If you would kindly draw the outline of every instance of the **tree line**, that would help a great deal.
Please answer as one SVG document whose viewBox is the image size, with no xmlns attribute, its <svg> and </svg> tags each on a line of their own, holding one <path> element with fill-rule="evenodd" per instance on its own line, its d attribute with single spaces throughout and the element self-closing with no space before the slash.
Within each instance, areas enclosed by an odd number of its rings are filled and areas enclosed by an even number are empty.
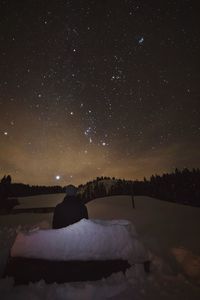
<svg viewBox="0 0 200 300">
<path fill-rule="evenodd" d="M 99 177 L 83 185 L 79 185 L 80 199 L 85 203 L 96 198 L 115 195 L 144 195 L 168 201 L 184 204 L 195 206 L 200 206 L 200 168 L 190 170 L 186 168 L 182 170 L 175 169 L 175 171 L 171 173 L 166 173 L 162 175 L 152 175 L 148 181 L 145 177 L 143 180 L 134 180 L 117 179 L 114 177 Z M 33 186 L 20 183 L 11 183 L 11 176 L 9 175 L 2 178 L 0 184 L 0 209 L 5 207 L 10 208 L 17 204 L 17 199 L 12 197 L 20 197 L 44 194 L 65 193 L 65 188 L 60 186 Z"/>
<path fill-rule="evenodd" d="M 184 204 L 195 206 L 200 206 L 200 169 L 194 169 L 190 170 L 186 168 L 182 170 L 178 170 L 177 167 L 174 172 L 170 173 L 166 173 L 162 175 L 152 175 L 148 181 L 145 177 L 142 181 L 136 180 L 135 181 L 122 179 L 117 179 L 109 177 L 98 177 L 94 180 L 86 183 L 83 187 L 83 185 L 78 186 L 83 190 L 81 197 L 84 202 L 87 202 L 93 199 L 101 197 L 116 195 L 144 195 L 168 201 Z M 112 180 L 112 184 L 111 184 L 109 189 L 107 190 L 103 180 Z"/>
<path fill-rule="evenodd" d="M 174 172 L 170 174 L 166 173 L 161 176 L 157 175 L 152 175 L 149 181 L 145 180 L 143 182 L 143 193 L 150 196 L 155 197 L 159 199 L 185 204 L 196 206 L 200 206 L 200 169 L 195 169 L 189 170 L 186 168 L 182 170 L 178 170 L 177 167 Z"/>
<path fill-rule="evenodd" d="M 5 174 L 4 176 L 0 182 L 0 209 L 12 209 L 15 205 L 19 204 L 18 199 L 15 197 L 23 197 L 36 195 L 43 194 L 48 194 L 63 193 L 65 189 L 59 186 L 35 186 L 19 183 L 11 183 L 12 179 L 10 175 L 6 176 Z"/>
</svg>

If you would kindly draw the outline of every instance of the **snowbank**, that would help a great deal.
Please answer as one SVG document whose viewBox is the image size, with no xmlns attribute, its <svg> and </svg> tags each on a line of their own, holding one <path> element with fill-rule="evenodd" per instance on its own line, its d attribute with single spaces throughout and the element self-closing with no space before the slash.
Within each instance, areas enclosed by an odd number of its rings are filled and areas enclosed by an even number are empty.
<svg viewBox="0 0 200 300">
<path fill-rule="evenodd" d="M 24 300 L 31 299 L 38 300 L 47 299 L 62 300 L 66 299 L 89 300 L 109 299 L 118 300 L 153 300 L 157 299 L 168 300 L 199 300 L 200 290 L 199 260 L 200 254 L 199 235 L 200 237 L 200 210 L 194 207 L 184 206 L 147 197 L 135 197 L 136 209 L 132 209 L 130 197 L 126 196 L 115 196 L 111 197 L 94 200 L 87 204 L 89 216 L 93 218 L 110 219 L 127 219 L 133 222 L 140 237 L 150 252 L 151 258 L 151 270 L 150 274 L 146 274 L 142 265 L 137 264 L 127 270 L 125 275 L 122 273 L 114 274 L 107 279 L 94 282 L 71 283 L 61 284 L 46 284 L 42 281 L 24 286 L 14 286 L 14 281 L 12 278 L 0 279 L 0 300 Z M 20 231 L 29 232 L 32 225 L 46 228 L 51 227 L 52 219 L 52 214 L 18 214 L 16 215 L 0 216 L 0 271 L 1 275 L 6 262 L 13 240 L 16 236 L 16 232 L 19 231 L 18 225 L 21 225 Z M 38 197 L 38 201 L 43 201 L 43 195 L 41 195 L 33 198 L 33 202 Z M 53 195 L 48 195 L 50 202 Z M 42 225 L 41 220 L 47 221 Z"/>
<path fill-rule="evenodd" d="M 123 273 L 114 274 L 105 280 L 105 279 L 100 280 L 95 282 L 85 282 L 69 283 L 59 284 L 55 283 L 51 284 L 47 284 L 42 280 L 36 283 L 31 283 L 25 286 L 14 286 L 14 281 L 12 278 L 8 278 L 0 280 L 0 290 L 1 300 L 25 300 L 29 299 L 40 300 L 48 299 L 59 300 L 105 300 L 107 299 L 120 300 L 124 299 L 129 300 L 141 300 L 142 292 L 142 286 L 146 277 L 142 265 L 136 265 L 131 272 L 131 282 L 127 275 L 126 277 Z M 134 286 L 137 287 L 134 291 Z"/>
<path fill-rule="evenodd" d="M 49 260 L 65 261 L 72 260 L 81 260 L 85 261 L 90 260 L 108 260 L 121 259 L 128 260 L 130 264 L 137 263 L 141 263 L 147 260 L 147 254 L 143 246 L 139 241 L 132 223 L 125 220 L 104 221 L 96 220 L 90 220 L 82 219 L 82 220 L 66 228 L 42 230 L 37 229 L 27 233 L 19 232 L 11 250 L 11 256 L 16 257 L 37 258 Z"/>
</svg>

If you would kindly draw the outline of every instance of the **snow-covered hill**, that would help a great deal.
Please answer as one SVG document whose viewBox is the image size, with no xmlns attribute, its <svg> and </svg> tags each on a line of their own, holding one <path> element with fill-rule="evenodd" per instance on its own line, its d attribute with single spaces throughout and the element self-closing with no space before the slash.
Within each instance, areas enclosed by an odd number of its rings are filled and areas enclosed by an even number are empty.
<svg viewBox="0 0 200 300">
<path fill-rule="evenodd" d="M 115 179 L 97 179 L 99 180 L 95 180 L 87 183 L 79 188 L 80 194 L 83 194 L 86 190 L 88 187 L 91 193 L 94 191 L 96 185 L 97 186 L 103 185 L 105 188 L 107 195 L 110 191 L 112 186 L 114 186 L 117 182 L 119 180 Z"/>
<path fill-rule="evenodd" d="M 106 187 L 105 188 L 107 193 L 109 193 L 109 191 L 110 191 L 112 186 L 113 186 L 117 183 L 117 179 L 103 179 L 98 182 L 102 184 Z"/>
<path fill-rule="evenodd" d="M 115 274 L 106 280 L 90 283 L 83 283 L 56 285 L 47 285 L 43 282 L 31 285 L 27 287 L 13 287 L 12 280 L 0 280 L 0 292 L 4 299 L 26 299 L 31 297 L 35 299 L 47 299 L 51 292 L 52 299 L 166 299 L 176 299 L 195 300 L 200 298 L 200 208 L 179 205 L 169 202 L 162 201 L 148 197 L 135 197 L 135 209 L 132 208 L 131 197 L 127 196 L 116 196 L 114 197 L 102 198 L 92 201 L 87 204 L 90 218 L 107 219 L 127 219 L 133 222 L 141 240 L 150 254 L 152 261 L 152 269 L 151 274 L 147 276 L 142 269 L 136 267 L 132 273 L 127 272 L 125 276 L 122 274 Z M 40 224 L 42 228 L 50 226 L 52 219 L 52 214 L 27 214 L 21 215 L 0 216 L 0 229 L 1 260 L 5 259 L 14 237 L 14 228 L 20 224 L 27 227 L 34 224 Z M 61 200 L 63 195 L 52 195 L 47 195 L 52 206 L 55 200 L 55 205 Z M 28 197 L 29 205 L 34 201 L 36 197 L 32 198 Z M 43 196 L 38 196 L 41 202 Z M 45 199 L 46 205 L 49 201 Z"/>
</svg>

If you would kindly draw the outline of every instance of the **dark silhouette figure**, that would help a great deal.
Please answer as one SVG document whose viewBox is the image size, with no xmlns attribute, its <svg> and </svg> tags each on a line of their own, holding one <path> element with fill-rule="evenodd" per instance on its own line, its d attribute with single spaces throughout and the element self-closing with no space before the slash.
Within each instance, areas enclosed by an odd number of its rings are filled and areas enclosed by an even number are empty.
<svg viewBox="0 0 200 300">
<path fill-rule="evenodd" d="M 77 195 L 77 188 L 72 185 L 70 185 L 66 187 L 66 196 L 62 202 L 62 203 L 58 204 L 55 209 L 54 211 L 53 222 L 53 229 L 56 229 L 68 226 L 79 221 L 84 218 L 88 219 L 88 214 L 86 206 L 82 203 Z"/>
</svg>

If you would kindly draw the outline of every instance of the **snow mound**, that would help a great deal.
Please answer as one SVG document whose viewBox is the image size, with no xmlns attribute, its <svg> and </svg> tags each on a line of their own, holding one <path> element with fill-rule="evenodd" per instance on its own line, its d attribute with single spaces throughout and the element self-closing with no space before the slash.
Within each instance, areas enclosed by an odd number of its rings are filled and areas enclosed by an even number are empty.
<svg viewBox="0 0 200 300">
<path fill-rule="evenodd" d="M 139 291 L 144 284 L 144 282 L 146 277 L 143 269 L 141 265 L 137 265 L 131 268 L 133 277 L 131 283 L 122 272 L 113 274 L 108 278 L 97 281 L 87 282 L 78 282 L 58 284 L 56 283 L 51 284 L 47 284 L 42 280 L 36 283 L 29 283 L 29 285 L 14 286 L 14 282 L 13 278 L 0 279 L 0 290 L 1 300 L 25 300 L 29 299 L 34 300 L 41 300 L 45 299 L 62 300 L 105 300 L 109 299 L 118 300 L 127 299 L 125 300 L 139 299 L 141 300 L 141 293 L 139 293 L 134 290 L 135 285 Z M 136 292 L 140 297 L 136 298 Z"/>
<path fill-rule="evenodd" d="M 196 281 L 200 287 L 200 256 L 198 256 L 194 254 L 190 251 L 186 249 L 182 248 L 174 248 L 170 250 L 172 251 L 171 252 L 174 256 L 181 267 L 184 274 L 189 278 Z"/>
<path fill-rule="evenodd" d="M 27 233 L 19 232 L 11 250 L 11 256 L 16 257 L 37 258 L 57 261 L 80 260 L 84 261 L 91 260 L 108 260 L 121 259 L 128 260 L 130 264 L 144 262 L 147 258 L 147 254 L 143 246 L 138 239 L 133 224 L 126 220 L 115 220 L 111 221 L 91 220 L 82 219 L 81 221 L 67 227 L 59 229 L 51 229 L 41 230 L 38 228 Z"/>
</svg>

